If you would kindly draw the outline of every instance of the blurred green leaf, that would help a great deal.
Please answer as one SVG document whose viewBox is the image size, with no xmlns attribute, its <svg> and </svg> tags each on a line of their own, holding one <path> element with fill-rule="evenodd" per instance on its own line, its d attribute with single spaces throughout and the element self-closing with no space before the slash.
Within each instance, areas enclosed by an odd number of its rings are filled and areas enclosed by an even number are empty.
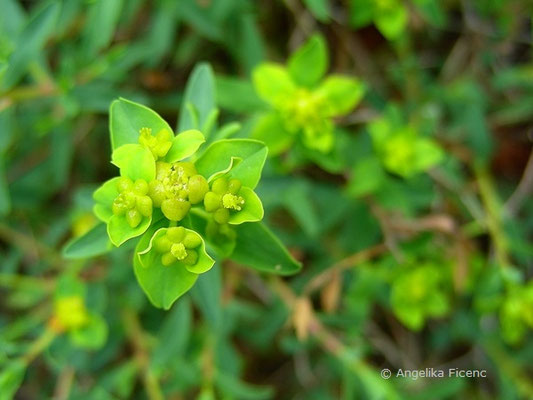
<svg viewBox="0 0 533 400">
<path fill-rule="evenodd" d="M 320 34 L 314 34 L 307 42 L 293 53 L 288 60 L 288 70 L 293 81 L 300 85 L 304 86 L 311 87 L 317 84 L 319 80 L 323 77 L 329 66 L 329 57 L 325 40 Z"/>
<path fill-rule="evenodd" d="M 93 350 L 101 347 L 105 344 L 108 334 L 108 328 L 104 319 L 96 314 L 90 314 L 88 323 L 81 328 L 73 330 L 69 334 L 70 339 L 75 346 L 85 349 L 89 349 Z"/>
<path fill-rule="evenodd" d="M 113 38 L 123 5 L 123 0 L 93 0 L 90 4 L 87 13 L 87 21 L 85 24 L 85 29 L 82 35 L 85 54 L 88 57 L 94 56 L 98 52 L 107 46 Z"/>
<path fill-rule="evenodd" d="M 180 110 L 180 115 L 178 127 L 179 132 L 190 129 L 197 129 L 202 130 L 209 116 L 215 108 L 215 97 L 216 99 L 214 74 L 210 65 L 206 63 L 200 63 L 193 70 L 187 82 Z M 195 119 L 191 114 L 189 107 L 193 107 L 197 115 L 198 124 Z"/>
<path fill-rule="evenodd" d="M 100 223 L 80 237 L 76 237 L 67 242 L 62 251 L 63 258 L 72 259 L 79 259 L 88 258 L 104 254 L 112 248 L 111 244 L 107 235 L 106 224 L 102 224 Z"/>
<path fill-rule="evenodd" d="M 2 367 L 0 371 L 0 400 L 11 400 L 15 395 L 23 381 L 26 370 L 26 364 L 21 360 L 10 361 L 6 366 Z"/>
<path fill-rule="evenodd" d="M 152 364 L 155 368 L 159 368 L 164 370 L 169 363 L 184 355 L 193 329 L 192 322 L 192 314 L 191 305 L 188 297 L 184 297 L 176 306 L 169 311 L 163 323 L 158 332 L 158 342 L 157 346 L 154 350 L 152 358 Z"/>
<path fill-rule="evenodd" d="M 329 75 L 324 81 L 316 90 L 314 94 L 320 97 L 324 103 L 323 108 L 325 108 L 319 112 L 326 116 L 337 116 L 345 114 L 352 110 L 362 98 L 364 93 L 364 86 L 362 82 L 354 78 L 337 75 Z"/>
<path fill-rule="evenodd" d="M 285 127 L 284 123 L 279 114 L 275 112 L 266 113 L 259 118 L 254 127 L 252 137 L 265 143 L 268 148 L 269 156 L 274 157 L 288 150 L 294 141 L 294 137 Z"/>
<path fill-rule="evenodd" d="M 330 18 L 331 18 L 330 14 L 331 12 L 330 7 L 329 0 L 304 0 L 304 3 L 316 19 L 324 23 L 329 22 Z"/>
<path fill-rule="evenodd" d="M 5 172 L 3 158 L 0 153 L 0 216 L 6 216 L 10 211 L 11 207 L 11 203 L 8 185 Z"/>
<path fill-rule="evenodd" d="M 247 81 L 232 77 L 216 75 L 216 84 L 217 104 L 223 109 L 230 111 L 239 113 L 248 112 L 252 112 L 265 109 L 268 106 L 257 96 L 251 83 Z"/>
<path fill-rule="evenodd" d="M 30 63 L 37 60 L 39 53 L 44 46 L 49 37 L 53 34 L 53 30 L 59 13 L 60 5 L 56 2 L 50 2 L 45 6 L 34 16 L 31 19 L 17 37 L 15 50 L 11 55 L 9 59 L 8 66 L 0 83 L 0 87 L 4 90 L 11 88 L 25 74 Z"/>
<path fill-rule="evenodd" d="M 201 275 L 191 291 L 192 298 L 194 302 L 200 310 L 204 318 L 208 323 L 212 330 L 213 334 L 220 331 L 222 320 L 222 306 L 221 302 L 222 290 L 222 278 L 220 265 L 214 265 L 216 266 L 206 273 Z"/>
<path fill-rule="evenodd" d="M 291 95 L 296 88 L 288 71 L 284 66 L 273 63 L 263 63 L 254 69 L 252 77 L 255 89 L 260 97 L 268 103 L 275 105 L 285 101 L 286 97 Z"/>
<path fill-rule="evenodd" d="M 236 226 L 237 238 L 236 246 L 231 257 L 234 261 L 258 270 L 283 275 L 290 275 L 298 272 L 301 268 L 301 264 L 294 259 L 283 245 L 267 227 L 261 222 L 255 223 L 247 223 Z"/>
<path fill-rule="evenodd" d="M 215 385 L 224 393 L 235 398 L 245 400 L 263 400 L 272 398 L 273 394 L 272 388 L 264 386 L 258 386 L 249 384 L 221 371 L 217 371 L 215 378 Z"/>
</svg>

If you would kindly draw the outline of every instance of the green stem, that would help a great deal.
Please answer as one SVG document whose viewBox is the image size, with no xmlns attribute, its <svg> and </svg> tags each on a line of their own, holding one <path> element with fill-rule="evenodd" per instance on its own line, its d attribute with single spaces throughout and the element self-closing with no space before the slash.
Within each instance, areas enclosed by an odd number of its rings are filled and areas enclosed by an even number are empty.
<svg viewBox="0 0 533 400">
<path fill-rule="evenodd" d="M 510 266 L 508 254 L 508 241 L 503 228 L 502 214 L 503 210 L 497 194 L 487 170 L 484 167 L 476 166 L 474 172 L 479 185 L 479 192 L 486 211 L 486 223 L 489 233 L 493 240 L 496 258 L 500 266 L 503 267 Z"/>
<path fill-rule="evenodd" d="M 123 318 L 129 340 L 134 349 L 135 360 L 142 373 L 142 378 L 149 400 L 164 400 L 163 392 L 157 379 L 150 367 L 150 361 L 148 349 L 148 345 L 146 339 L 146 334 L 142 329 L 138 316 L 131 310 L 126 310 L 123 314 Z"/>
<path fill-rule="evenodd" d="M 22 356 L 21 358 L 24 363 L 28 365 L 40 354 L 47 348 L 48 348 L 51 343 L 57 335 L 54 331 L 50 329 L 46 329 L 41 336 L 36 339 Z"/>
</svg>

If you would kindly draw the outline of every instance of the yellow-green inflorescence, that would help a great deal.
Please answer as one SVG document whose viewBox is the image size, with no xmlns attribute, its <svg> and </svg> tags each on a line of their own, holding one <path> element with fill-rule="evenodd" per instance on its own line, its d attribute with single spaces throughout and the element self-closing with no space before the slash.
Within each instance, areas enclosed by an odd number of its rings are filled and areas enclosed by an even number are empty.
<svg viewBox="0 0 533 400">
<path fill-rule="evenodd" d="M 73 296 L 62 297 L 56 300 L 54 308 L 54 312 L 62 327 L 68 330 L 71 329 L 77 329 L 87 324 L 89 317 L 85 304 L 84 299 L 80 296 L 73 295 Z"/>
<path fill-rule="evenodd" d="M 165 129 L 161 130 L 154 137 L 152 134 L 152 129 L 150 128 L 144 127 L 140 129 L 139 143 L 150 150 L 153 155 L 155 160 L 165 157 L 172 145 L 172 140 L 174 137 L 172 133 Z"/>
<path fill-rule="evenodd" d="M 179 261 L 187 265 L 195 265 L 198 260 L 198 248 L 202 242 L 201 237 L 191 232 L 187 232 L 184 227 L 172 227 L 167 229 L 165 235 L 159 237 L 155 240 L 154 245 L 155 250 L 161 254 L 161 263 L 165 266 L 169 266 Z"/>
<path fill-rule="evenodd" d="M 141 222 L 144 217 L 149 217 L 152 215 L 153 201 L 148 195 L 149 187 L 148 183 L 144 179 L 139 179 L 134 182 L 130 179 L 126 177 L 121 177 L 117 183 L 117 189 L 119 194 L 114 200 L 112 206 L 112 211 L 114 215 L 120 216 L 124 215 L 127 222 L 131 228 L 136 228 Z"/>
<path fill-rule="evenodd" d="M 190 209 L 191 205 L 201 203 L 209 188 L 207 181 L 204 177 L 198 174 L 194 166 L 191 162 L 184 162 L 168 163 L 159 161 L 156 165 L 156 179 L 149 184 L 149 194 L 153 201 L 155 207 L 160 207 L 165 217 L 172 221 L 180 221 L 185 217 Z"/>
<path fill-rule="evenodd" d="M 319 98 L 315 96 L 308 90 L 304 88 L 296 90 L 290 101 L 287 101 L 281 105 L 281 111 L 285 121 L 286 127 L 290 132 L 294 132 L 300 129 L 304 129 L 308 126 L 311 125 L 320 120 L 320 112 L 321 103 Z"/>
<path fill-rule="evenodd" d="M 244 197 L 238 196 L 241 188 L 241 182 L 237 179 L 229 179 L 222 177 L 212 181 L 211 190 L 206 193 L 204 199 L 204 207 L 207 212 L 213 213 L 213 218 L 217 223 L 224 224 L 229 221 L 231 213 L 241 211 L 245 203 Z"/>
</svg>

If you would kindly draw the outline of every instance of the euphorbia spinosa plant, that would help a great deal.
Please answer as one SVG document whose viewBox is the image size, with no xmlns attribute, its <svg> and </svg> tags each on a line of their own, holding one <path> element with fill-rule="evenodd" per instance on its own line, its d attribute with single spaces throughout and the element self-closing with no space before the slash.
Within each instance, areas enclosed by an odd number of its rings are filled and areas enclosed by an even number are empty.
<svg viewBox="0 0 533 400">
<path fill-rule="evenodd" d="M 229 143 L 236 151 L 235 155 L 222 153 L 221 171 L 202 168 L 204 164 L 211 164 L 210 152 L 205 153 L 207 158 L 199 157 L 198 150 L 205 141 L 204 135 L 198 130 L 192 129 L 180 132 L 175 136 L 164 120 L 151 110 L 139 104 L 121 98 L 111 105 L 111 140 L 113 148 L 111 162 L 119 168 L 120 177 L 111 178 L 94 192 L 95 201 L 94 212 L 107 226 L 107 233 L 112 243 L 118 247 L 130 239 L 143 235 L 135 251 L 134 262 L 137 278 L 154 305 L 168 308 L 174 300 L 189 289 L 200 274 L 209 270 L 216 262 L 207 253 L 204 238 L 194 230 L 190 215 L 194 213 L 203 217 L 212 225 L 235 225 L 243 223 L 260 221 L 263 217 L 263 208 L 260 200 L 246 180 L 249 169 L 238 168 L 243 159 L 238 155 L 238 149 L 249 145 L 263 147 L 261 143 L 245 139 L 223 140 L 212 143 L 210 148 L 215 149 Z M 266 155 L 266 148 L 262 156 L 253 160 L 253 182 L 257 184 Z"/>
<path fill-rule="evenodd" d="M 184 108 L 180 127 L 187 126 L 175 135 L 165 120 L 152 110 L 140 104 L 124 99 L 115 100 L 110 107 L 111 161 L 118 169 L 119 175 L 102 184 L 94 193 L 94 213 L 105 224 L 108 238 L 116 248 L 138 237 L 133 258 L 135 274 L 141 286 L 155 306 L 168 309 L 175 300 L 191 288 L 200 275 L 210 270 L 218 259 L 230 257 L 258 269 L 281 273 L 291 273 L 300 268 L 274 236 L 263 226 L 251 227 L 262 219 L 264 214 L 262 203 L 253 189 L 258 185 L 268 149 L 262 142 L 250 139 L 225 139 L 233 130 L 223 127 L 212 136 L 218 112 L 213 106 L 202 109 L 192 98 Z M 193 75 L 187 89 L 188 93 L 194 93 L 194 84 L 202 78 L 208 85 L 212 80 L 209 69 L 203 66 L 204 76 Z M 250 257 L 251 242 L 257 241 L 263 242 L 263 252 Z M 221 138 L 214 141 L 211 136 Z M 213 97 L 212 93 L 202 94 Z M 92 237 L 90 232 L 85 236 Z"/>
</svg>

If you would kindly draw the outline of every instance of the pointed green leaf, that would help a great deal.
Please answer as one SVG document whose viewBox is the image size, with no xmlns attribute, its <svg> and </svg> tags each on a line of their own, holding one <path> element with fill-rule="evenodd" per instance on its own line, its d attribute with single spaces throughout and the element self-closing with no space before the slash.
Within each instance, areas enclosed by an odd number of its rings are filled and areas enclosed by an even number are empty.
<svg viewBox="0 0 533 400">
<path fill-rule="evenodd" d="M 90 3 L 86 12 L 87 20 L 84 25 L 83 40 L 84 52 L 86 56 L 94 56 L 100 50 L 107 46 L 113 38 L 123 5 L 123 0 L 97 0 Z"/>
<path fill-rule="evenodd" d="M 319 34 L 315 34 L 302 46 L 291 55 L 288 61 L 288 70 L 293 81 L 302 86 L 311 87 L 317 84 L 327 71 L 329 60 L 328 52 L 326 43 L 323 37 Z"/>
<path fill-rule="evenodd" d="M 205 137 L 201 132 L 197 130 L 192 129 L 179 133 L 173 140 L 172 146 L 169 151 L 165 157 L 165 162 L 174 162 L 182 160 L 194 154 L 197 150 L 205 141 Z"/>
<path fill-rule="evenodd" d="M 57 2 L 51 2 L 41 9 L 38 14 L 34 16 L 24 28 L 18 37 L 15 50 L 9 58 L 7 68 L 0 83 L 1 89 L 7 89 L 13 86 L 26 72 L 29 64 L 39 56 L 39 53 L 44 46 L 50 36 L 54 31 L 55 23 L 59 14 L 60 6 Z"/>
<path fill-rule="evenodd" d="M 246 223 L 236 226 L 237 237 L 236 246 L 231 257 L 234 261 L 258 270 L 283 275 L 290 275 L 298 272 L 301 268 L 301 264 L 294 259 L 276 236 L 260 221 L 255 223 Z"/>
<path fill-rule="evenodd" d="M 113 150 L 126 144 L 134 144 L 138 143 L 140 128 L 151 128 L 154 135 L 163 130 L 173 131 L 165 120 L 159 116 L 156 112 L 145 106 L 122 98 L 112 102 L 110 109 L 110 124 L 111 144 Z"/>
<path fill-rule="evenodd" d="M 143 179 L 149 182 L 155 179 L 156 171 L 156 165 L 155 160 L 150 150 L 138 144 L 126 144 L 114 150 L 112 154 L 112 163 L 120 168 L 120 172 L 121 176 L 127 177 L 133 180 Z"/>
<path fill-rule="evenodd" d="M 229 176 L 240 180 L 242 185 L 253 189 L 257 186 L 267 156 L 268 150 L 264 144 L 258 141 L 249 139 L 226 139 L 215 142 L 210 146 L 207 149 L 197 161 L 195 165 L 198 173 L 208 177 L 218 172 L 226 170 L 232 164 L 232 157 L 237 157 L 243 160 L 229 172 Z"/>
<path fill-rule="evenodd" d="M 106 225 L 101 223 L 100 223 L 81 236 L 71 239 L 64 247 L 62 251 L 63 258 L 72 259 L 77 259 L 88 258 L 103 254 L 109 251 L 112 247 L 106 232 Z"/>
<path fill-rule="evenodd" d="M 185 131 L 191 129 L 202 129 L 209 116 L 215 107 L 215 88 L 214 75 L 211 66 L 206 63 L 201 63 L 196 66 L 188 79 L 180 111 L 180 115 L 178 127 L 179 132 Z M 192 106 L 197 114 L 197 123 L 188 109 L 189 104 Z"/>
</svg>

